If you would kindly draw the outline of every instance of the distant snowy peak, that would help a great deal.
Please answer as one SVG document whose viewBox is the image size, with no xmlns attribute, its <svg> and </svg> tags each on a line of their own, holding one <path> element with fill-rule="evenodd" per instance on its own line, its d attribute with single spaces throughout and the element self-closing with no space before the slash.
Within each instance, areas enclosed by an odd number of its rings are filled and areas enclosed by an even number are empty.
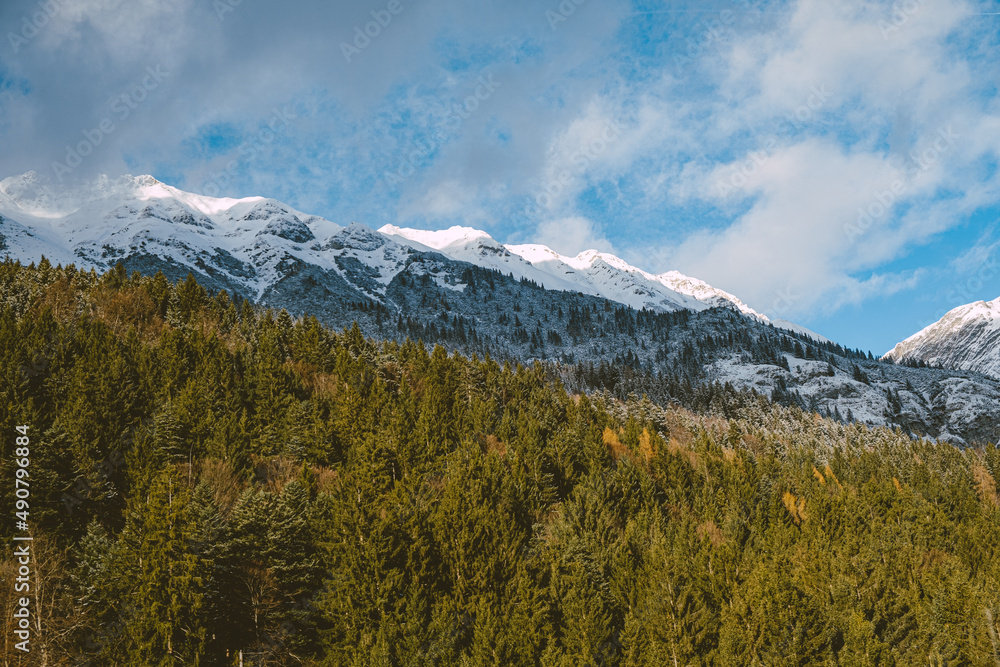
<svg viewBox="0 0 1000 667">
<path fill-rule="evenodd" d="M 701 301 L 712 305 L 723 306 L 727 305 L 734 306 L 743 313 L 757 318 L 763 321 L 768 321 L 767 317 L 749 307 L 737 297 L 727 292 L 716 288 L 701 280 L 687 276 L 676 271 L 669 271 L 656 276 L 664 285 L 675 291 L 695 298 Z"/>
<path fill-rule="evenodd" d="M 751 308 L 734 295 L 713 287 L 701 280 L 673 271 L 655 275 L 641 269 L 612 254 L 591 249 L 572 257 L 562 255 L 546 246 L 537 244 L 501 244 L 484 231 L 468 227 L 455 226 L 445 230 L 429 231 L 385 225 L 378 231 L 390 238 L 419 250 L 435 250 L 453 259 L 473 263 L 534 281 L 549 289 L 576 291 L 622 303 L 638 309 L 646 308 L 659 311 L 673 311 L 681 309 L 702 310 L 712 307 L 728 307 L 764 322 L 769 322 L 767 317 Z M 783 322 L 777 325 L 824 340 L 821 336 L 799 326 Z"/>
<path fill-rule="evenodd" d="M 32 170 L 24 174 L 10 177 L 0 181 L 0 203 L 5 209 L 21 211 L 30 215 L 41 217 L 57 217 L 65 214 L 73 210 L 73 203 L 68 201 L 67 193 L 56 190 L 51 187 L 47 180 Z"/>
<path fill-rule="evenodd" d="M 994 326 L 1000 326 L 1000 297 L 989 302 L 980 301 L 956 308 L 946 314 L 942 321 L 945 321 L 949 319 L 948 315 L 952 315 L 952 321 L 958 321 L 965 323 L 978 321 L 988 323 Z"/>
<path fill-rule="evenodd" d="M 676 271 L 655 275 L 629 264 L 617 256 L 593 249 L 582 252 L 574 257 L 564 256 L 547 246 L 538 244 L 501 244 L 484 231 L 468 227 L 455 226 L 446 230 L 428 231 L 385 225 L 378 231 L 394 240 L 418 250 L 438 251 L 453 259 L 472 263 L 531 280 L 549 289 L 575 291 L 608 299 L 638 309 L 647 308 L 658 311 L 671 311 L 686 309 L 698 311 L 713 307 L 732 308 L 759 321 L 809 336 L 820 341 L 828 341 L 824 337 L 800 325 L 784 320 L 771 321 L 767 316 L 754 310 L 734 295 Z"/>
<path fill-rule="evenodd" d="M 564 290 L 579 290 L 573 284 L 547 276 L 484 232 L 472 228 L 455 226 L 446 230 L 430 231 L 402 228 L 392 225 L 384 225 L 378 232 L 395 241 L 419 251 L 431 251 L 440 253 L 451 259 L 499 271 L 507 275 L 533 280 L 549 289 Z"/>
<path fill-rule="evenodd" d="M 631 273 L 639 273 L 645 276 L 650 275 L 636 267 L 630 265 L 620 258 L 614 255 L 591 249 L 580 253 L 574 258 L 564 258 L 565 261 L 575 268 L 580 269 L 587 269 L 602 264 L 606 265 L 614 269 Z"/>
<path fill-rule="evenodd" d="M 980 301 L 958 307 L 948 312 L 938 321 L 896 345 L 885 357 L 898 361 L 909 359 L 946 367 L 980 372 L 1000 378 L 1000 297 L 990 302 Z"/>
<path fill-rule="evenodd" d="M 441 251 L 451 248 L 463 248 L 483 243 L 491 245 L 500 245 L 485 232 L 468 227 L 454 226 L 446 230 L 430 231 L 399 227 L 387 224 L 382 227 L 377 231 L 387 236 L 395 237 L 403 241 L 418 243 L 426 248 Z"/>
<path fill-rule="evenodd" d="M 676 271 L 655 275 L 631 265 L 617 256 L 595 250 L 587 250 L 572 258 L 560 255 L 546 246 L 538 245 L 507 245 L 508 249 L 535 264 L 562 264 L 581 272 L 613 274 L 628 274 L 637 287 L 641 288 L 641 284 L 645 283 L 647 287 L 659 285 L 677 295 L 693 298 L 698 304 L 692 304 L 690 299 L 682 299 L 682 307 L 698 309 L 717 306 L 735 308 L 744 313 L 766 322 L 766 317 L 750 308 L 735 296 L 715 288 L 700 280 L 686 276 Z"/>
<path fill-rule="evenodd" d="M 769 322 L 775 327 L 791 331 L 808 336 L 820 342 L 834 342 L 829 339 L 799 324 L 780 318 L 775 318 Z"/>
<path fill-rule="evenodd" d="M 257 220 L 277 214 L 309 219 L 316 217 L 305 215 L 275 200 L 257 196 L 243 198 L 211 197 L 183 191 L 163 183 L 149 175 L 132 176 L 128 175 L 113 179 L 104 175 L 75 187 L 65 187 L 54 185 L 47 179 L 32 171 L 0 181 L 0 206 L 10 214 L 28 218 L 52 219 L 69 217 L 78 212 L 91 218 L 95 211 L 115 209 L 124 204 L 134 205 L 139 202 L 178 210 L 182 209 L 192 214 L 220 219 L 216 221 L 245 219 L 248 213 L 257 209 Z"/>
</svg>

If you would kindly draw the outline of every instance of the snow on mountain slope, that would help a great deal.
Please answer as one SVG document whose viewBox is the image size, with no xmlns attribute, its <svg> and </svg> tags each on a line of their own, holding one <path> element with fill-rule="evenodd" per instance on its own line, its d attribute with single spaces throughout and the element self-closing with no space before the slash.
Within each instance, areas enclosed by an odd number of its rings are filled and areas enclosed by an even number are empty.
<svg viewBox="0 0 1000 667">
<path fill-rule="evenodd" d="M 470 262 L 534 281 L 548 289 L 575 291 L 601 297 L 638 309 L 647 308 L 659 312 L 686 309 L 699 311 L 712 307 L 728 307 L 764 322 L 769 322 L 767 317 L 755 311 L 733 295 L 675 271 L 655 275 L 633 266 L 613 255 L 590 249 L 574 257 L 564 256 L 543 245 L 502 245 L 482 230 L 457 226 L 438 231 L 428 231 L 385 225 L 378 231 L 393 239 L 419 250 L 436 250 L 453 259 Z M 786 322 L 779 325 L 825 340 L 806 329 Z"/>
<path fill-rule="evenodd" d="M 682 308 L 698 311 L 717 306 L 732 308 L 766 323 L 767 317 L 756 312 L 733 295 L 715 288 L 700 280 L 672 271 L 657 276 L 633 266 L 613 255 L 590 249 L 572 258 L 562 256 L 543 245 L 507 245 L 508 249 L 534 265 L 557 277 L 571 278 L 575 282 L 589 286 L 592 291 L 582 291 L 627 304 L 638 309 L 645 307 L 654 310 L 676 310 Z"/>
<path fill-rule="evenodd" d="M 542 245 L 503 245 L 484 232 L 462 226 L 435 232 L 387 226 L 377 231 L 356 222 L 345 227 L 266 198 L 212 198 L 184 192 L 146 176 L 99 179 L 79 188 L 54 187 L 34 173 L 0 181 L 0 252 L 26 263 L 46 257 L 52 262 L 105 271 L 120 261 L 128 271 L 163 272 L 173 281 L 192 273 L 209 289 L 224 288 L 265 306 L 312 314 L 331 326 L 358 326 L 385 339 L 404 336 L 498 358 L 559 360 L 564 363 L 607 361 L 639 368 L 685 372 L 698 381 L 730 382 L 818 412 L 873 424 L 895 424 L 918 434 L 964 442 L 995 440 L 1000 382 L 973 372 L 910 367 L 872 361 L 843 349 L 792 323 L 768 320 L 733 295 L 674 271 L 655 275 L 594 249 L 567 258 Z M 955 332 L 965 332 L 984 358 L 997 349 L 999 301 L 962 310 L 940 337 L 953 355 L 960 352 Z M 660 312 L 647 316 L 609 311 L 605 300 Z M 769 324 L 815 337 L 812 343 L 774 331 Z M 470 271 L 470 264 L 499 271 L 501 276 Z"/>
<path fill-rule="evenodd" d="M 805 335 L 821 342 L 833 342 L 825 337 L 801 325 L 781 318 L 775 318 L 770 321 L 772 325 L 778 328 L 784 329 Z"/>
<path fill-rule="evenodd" d="M 693 297 L 671 289 L 658 280 L 654 275 L 630 265 L 614 255 L 593 250 L 587 250 L 573 258 L 561 257 L 546 262 L 553 272 L 560 271 L 575 274 L 580 282 L 589 285 L 595 294 L 611 300 L 621 302 L 637 309 L 647 308 L 656 311 L 672 311 L 681 309 L 704 310 L 710 306 Z M 514 252 L 519 252 L 523 246 L 510 246 Z"/>
<path fill-rule="evenodd" d="M 694 297 L 700 301 L 715 306 L 736 307 L 740 312 L 764 321 L 769 321 L 765 316 L 752 309 L 735 296 L 727 292 L 715 288 L 701 280 L 684 275 L 676 271 L 671 271 L 654 276 L 657 280 L 676 292 Z"/>
<path fill-rule="evenodd" d="M 446 230 L 430 231 L 402 228 L 392 225 L 385 225 L 377 231 L 397 242 L 408 245 L 418 251 L 430 251 L 439 252 L 452 259 L 471 263 L 486 268 L 497 270 L 506 275 L 513 274 L 517 279 L 525 278 L 551 289 L 566 291 L 584 291 L 572 281 L 560 279 L 546 274 L 491 237 L 485 232 L 471 228 L 455 226 Z"/>
<path fill-rule="evenodd" d="M 146 176 L 101 177 L 76 188 L 55 186 L 33 171 L 0 181 L 0 251 L 29 261 L 44 255 L 52 262 L 105 269 L 122 260 L 129 268 L 151 269 L 167 265 L 175 278 L 189 271 L 215 281 L 215 286 L 237 290 L 258 300 L 283 279 L 304 270 L 341 277 L 350 287 L 376 300 L 416 254 L 434 252 L 456 261 L 466 262 L 535 282 L 550 290 L 579 292 L 641 309 L 663 312 L 728 307 L 767 324 L 768 319 L 731 294 L 674 271 L 655 275 L 633 266 L 613 255 L 592 249 L 569 258 L 540 245 L 503 245 L 482 231 L 462 226 L 434 232 L 384 225 L 377 233 L 357 223 L 346 228 L 319 217 L 307 215 L 275 200 L 261 197 L 217 198 L 185 192 Z M 792 323 L 778 323 L 782 327 L 822 338 Z"/>
<path fill-rule="evenodd" d="M 383 234 L 396 237 L 421 244 L 424 248 L 444 251 L 449 248 L 455 251 L 476 246 L 478 241 L 483 240 L 497 244 L 486 232 L 467 227 L 454 226 L 446 230 L 429 231 L 398 227 L 394 225 L 385 225 L 377 231 Z"/>
<path fill-rule="evenodd" d="M 260 197 L 237 199 L 208 197 L 181 191 L 148 176 L 101 177 L 83 187 L 72 189 L 55 188 L 33 172 L 0 181 L 0 250 L 12 256 L 35 261 L 43 254 L 53 262 L 105 269 L 124 259 L 131 265 L 174 266 L 181 275 L 188 270 L 217 279 L 221 285 L 259 297 L 284 276 L 305 264 L 346 278 L 354 271 L 352 262 L 366 265 L 366 274 L 375 280 L 360 291 L 378 294 L 404 266 L 411 251 L 362 226 L 343 227 L 322 218 L 301 213 L 277 201 Z"/>
<path fill-rule="evenodd" d="M 896 345 L 885 357 L 897 361 L 906 359 L 923 361 L 927 364 L 978 372 L 1000 378 L 1000 297 L 990 302 L 980 301 L 958 307 L 948 312 L 938 321 Z"/>
</svg>

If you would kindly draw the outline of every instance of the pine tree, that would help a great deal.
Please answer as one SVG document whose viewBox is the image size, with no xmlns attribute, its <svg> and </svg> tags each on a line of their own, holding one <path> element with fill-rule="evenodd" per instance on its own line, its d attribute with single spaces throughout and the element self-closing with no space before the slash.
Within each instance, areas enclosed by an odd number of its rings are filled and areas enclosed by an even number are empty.
<svg viewBox="0 0 1000 667">
<path fill-rule="evenodd" d="M 129 516 L 136 542 L 135 551 L 127 556 L 135 577 L 130 598 L 136 607 L 125 618 L 125 634 L 128 640 L 126 655 L 129 663 L 165 667 L 180 662 L 198 666 L 204 651 L 206 629 L 199 624 L 200 610 L 203 604 L 203 585 L 198 557 L 188 551 L 193 530 L 188 513 L 186 488 L 168 473 L 163 473 L 155 479 L 146 500 L 133 504 Z"/>
</svg>

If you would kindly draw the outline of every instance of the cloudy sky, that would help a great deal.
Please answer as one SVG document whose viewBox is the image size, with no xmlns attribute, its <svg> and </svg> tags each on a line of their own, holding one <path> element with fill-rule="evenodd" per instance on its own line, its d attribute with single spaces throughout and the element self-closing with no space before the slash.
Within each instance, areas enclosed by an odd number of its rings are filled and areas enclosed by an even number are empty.
<svg viewBox="0 0 1000 667">
<path fill-rule="evenodd" d="M 298 0 L 3 0 L 0 14 L 0 178 L 32 169 L 64 183 L 101 174 L 150 174 L 179 188 L 210 195 L 267 195 L 338 222 L 437 228 L 460 224 L 483 228 L 502 242 L 540 242 L 568 255 L 596 246 L 653 272 L 676 269 L 730 291 L 767 315 L 795 320 L 845 344 L 882 352 L 956 305 L 1000 296 L 1000 66 L 1000 3 L 951 0 L 852 1 L 846 0 L 631 2 L 604 0 L 351 0 Z"/>
</svg>

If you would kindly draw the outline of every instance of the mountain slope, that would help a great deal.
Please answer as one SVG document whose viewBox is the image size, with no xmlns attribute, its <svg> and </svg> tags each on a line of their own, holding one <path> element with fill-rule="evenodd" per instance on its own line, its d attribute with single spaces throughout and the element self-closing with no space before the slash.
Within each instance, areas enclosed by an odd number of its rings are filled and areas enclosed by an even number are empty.
<svg viewBox="0 0 1000 667">
<path fill-rule="evenodd" d="M 633 393 L 668 402 L 719 383 L 754 390 L 777 401 L 850 421 L 897 426 L 912 434 L 964 443 L 997 439 L 1000 383 L 972 372 L 911 368 L 873 359 L 786 323 L 771 323 L 730 294 L 675 272 L 653 275 L 608 254 L 591 251 L 567 258 L 543 246 L 505 246 L 477 229 L 461 228 L 433 232 L 387 227 L 378 232 L 357 223 L 345 227 L 266 198 L 218 199 L 185 193 L 146 176 L 103 180 L 74 191 L 50 187 L 33 173 L 0 182 L 0 252 L 25 263 L 38 262 L 43 254 L 54 263 L 104 271 L 117 265 L 150 276 L 161 270 L 172 282 L 191 274 L 204 286 L 296 315 L 312 314 L 326 324 L 346 328 L 357 322 L 366 336 L 443 345 L 452 350 L 516 362 L 553 361 L 567 383 L 582 391 L 606 389 L 625 397 Z"/>
<path fill-rule="evenodd" d="M 482 231 L 462 226 L 435 232 L 385 225 L 376 233 L 361 225 L 353 225 L 350 230 L 320 217 L 303 214 L 278 201 L 257 197 L 238 199 L 208 197 L 180 191 L 149 176 L 101 178 L 76 190 L 54 187 L 33 171 L 0 182 L 0 250 L 16 258 L 37 260 L 43 254 L 53 262 L 106 269 L 121 261 L 129 270 L 149 271 L 158 264 L 172 279 L 192 272 L 202 281 L 264 302 L 290 276 L 305 272 L 318 281 L 331 282 L 342 297 L 384 302 L 385 287 L 414 259 L 432 253 L 527 280 L 551 290 L 577 292 L 607 299 L 633 308 L 664 312 L 728 307 L 765 323 L 768 319 L 731 294 L 674 271 L 655 275 L 630 265 L 616 256 L 590 249 L 571 259 L 540 245 L 503 245 Z M 802 327 L 782 322 L 778 325 L 821 339 Z"/>
<path fill-rule="evenodd" d="M 112 271 L 99 278 L 45 262 L 32 267 L 0 263 L 0 396 L 6 432 L 30 428 L 32 560 L 46 564 L 44 607 L 47 631 L 31 637 L 50 665 L 149 665 L 170 652 L 172 664 L 232 666 L 240 653 L 249 665 L 691 665 L 781 665 L 847 665 L 867 651 L 870 664 L 921 665 L 930 656 L 948 655 L 951 665 L 990 665 L 995 636 L 991 614 L 1000 607 L 1000 570 L 996 565 L 1000 449 L 961 451 L 943 444 L 915 441 L 898 431 L 838 423 L 715 384 L 648 399 L 614 400 L 640 384 L 624 378 L 612 391 L 581 396 L 574 376 L 601 375 L 605 368 L 508 365 L 324 328 L 314 319 L 256 310 L 182 283 Z M 662 341 L 736 335 L 742 322 L 763 336 L 787 336 L 725 309 L 650 315 L 571 293 L 567 299 L 589 301 L 586 316 L 574 306 L 572 323 L 638 333 L 648 325 Z M 480 269 L 469 271 L 481 298 L 522 287 L 544 299 L 562 295 Z M 21 443 L 8 436 L 0 477 L 14 478 Z M 9 640 L 0 656 L 5 665 L 24 664 Z M 5 543 L 27 530 L 8 520 L 0 528 Z M 15 485 L 0 486 L 0 505 L 15 506 Z M 4 572 L 21 566 L 10 549 L 0 560 Z M 872 367 L 930 377 L 918 370 L 871 362 Z M 814 357 L 828 352 L 811 345 L 788 354 Z M 6 600 L 15 600 L 13 576 L 0 584 Z"/>
<path fill-rule="evenodd" d="M 942 319 L 899 343 L 885 357 L 894 361 L 919 361 L 930 365 L 974 371 L 1000 378 L 1000 297 L 990 302 L 981 301 L 958 307 L 946 313 Z"/>
<path fill-rule="evenodd" d="M 203 197 L 172 188 L 147 176 L 110 179 L 103 177 L 79 190 L 60 190 L 51 187 L 33 172 L 0 182 L 0 213 L 4 218 L 1 229 L 9 255 L 35 260 L 42 251 L 51 261 L 105 269 L 120 261 L 128 268 L 141 269 L 160 264 L 171 277 L 191 271 L 211 285 L 217 285 L 258 299 L 269 285 L 279 279 L 285 266 L 298 260 L 308 261 L 330 270 L 332 257 L 310 252 L 303 246 L 320 238 L 330 238 L 343 231 L 342 227 L 318 217 L 302 214 L 277 201 L 258 197 L 236 199 Z"/>
<path fill-rule="evenodd" d="M 684 309 L 699 311 L 714 307 L 728 307 L 767 322 L 766 317 L 750 308 L 735 296 L 675 271 L 654 275 L 628 264 L 616 256 L 594 250 L 585 251 L 574 257 L 566 257 L 542 245 L 502 245 L 484 232 L 466 227 L 453 227 L 447 230 L 431 232 L 385 225 L 378 231 L 417 249 L 436 250 L 451 258 L 472 263 L 531 280 L 548 289 L 578 291 L 627 305 L 638 310 L 645 308 L 660 312 Z"/>
</svg>

